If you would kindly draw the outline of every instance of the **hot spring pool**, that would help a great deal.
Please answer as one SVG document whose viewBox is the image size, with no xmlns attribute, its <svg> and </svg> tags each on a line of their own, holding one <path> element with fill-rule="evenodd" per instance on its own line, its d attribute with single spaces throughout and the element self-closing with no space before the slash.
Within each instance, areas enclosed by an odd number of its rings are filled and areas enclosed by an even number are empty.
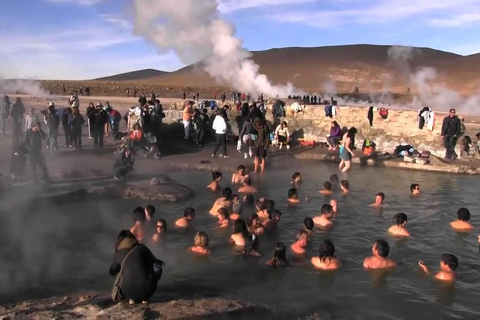
<svg viewBox="0 0 480 320">
<path fill-rule="evenodd" d="M 339 209 L 333 229 L 328 232 L 318 230 L 304 260 L 288 256 L 293 265 L 285 270 L 275 270 L 265 265 L 265 261 L 271 257 L 276 241 L 282 241 L 288 246 L 293 242 L 295 231 L 300 228 L 304 218 L 317 215 L 321 205 L 330 199 L 318 194 L 319 189 L 332 173 L 338 173 L 335 164 L 286 162 L 263 175 L 254 175 L 253 179 L 260 195 L 272 198 L 282 213 L 282 219 L 275 234 L 260 237 L 262 258 L 245 258 L 233 254 L 233 248 L 227 243 L 231 231 L 216 229 L 216 220 L 207 213 L 217 196 L 204 188 L 211 178 L 208 172 L 169 172 L 170 177 L 193 188 L 198 194 L 186 203 L 168 203 L 127 200 L 86 201 L 54 206 L 50 201 L 34 201 L 24 198 L 13 205 L 2 205 L 0 231 L 2 246 L 0 250 L 0 298 L 2 302 L 62 295 L 76 292 L 109 291 L 114 281 L 107 273 L 113 256 L 113 245 L 119 230 L 131 228 L 131 212 L 135 207 L 152 203 L 158 208 L 154 218 L 165 218 L 170 228 L 164 241 L 149 246 L 156 256 L 166 262 L 166 267 L 154 299 L 173 299 L 185 297 L 223 296 L 245 300 L 302 316 L 320 311 L 335 317 L 350 319 L 479 319 L 480 279 L 477 231 L 466 234 L 457 234 L 448 227 L 459 206 L 470 208 L 473 225 L 480 226 L 476 177 L 425 173 L 378 168 L 354 168 L 347 176 L 353 192 L 344 197 L 337 191 L 332 198 L 338 199 Z M 391 245 L 391 257 L 399 264 L 395 270 L 387 274 L 365 271 L 362 267 L 363 258 L 370 254 L 372 242 L 378 238 L 385 238 Z M 446 286 L 421 273 L 416 263 L 422 258 L 433 271 L 438 270 L 440 255 L 447 252 L 455 254 L 459 259 L 458 279 L 454 287 Z M 318 244 L 326 237 L 333 241 L 343 267 L 335 272 L 322 272 L 314 270 L 309 261 L 311 256 L 317 254 Z M 310 196 L 312 200 L 297 207 L 287 207 L 286 196 L 293 171 L 301 171 L 305 179 L 299 196 Z M 393 215 L 402 211 L 408 215 L 411 238 L 399 241 L 385 232 L 391 224 Z M 202 230 L 209 234 L 212 254 L 208 257 L 193 256 L 189 251 L 195 232 Z M 197 209 L 194 231 L 174 231 L 173 223 L 188 205 Z M 390 205 L 381 211 L 368 206 L 380 190 L 386 194 L 385 202 Z M 410 197 L 409 186 L 415 182 L 420 183 L 423 194 L 418 197 Z M 225 171 L 222 186 L 228 186 L 231 173 Z M 251 212 L 243 212 L 244 219 Z"/>
</svg>

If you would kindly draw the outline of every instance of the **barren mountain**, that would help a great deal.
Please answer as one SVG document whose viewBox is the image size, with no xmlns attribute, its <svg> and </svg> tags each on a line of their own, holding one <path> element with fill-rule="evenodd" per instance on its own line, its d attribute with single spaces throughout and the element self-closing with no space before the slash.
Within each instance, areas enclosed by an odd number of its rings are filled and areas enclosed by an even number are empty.
<svg viewBox="0 0 480 320">
<path fill-rule="evenodd" d="M 97 81 L 125 81 L 144 80 L 161 76 L 168 73 L 168 72 L 152 69 L 145 69 L 141 70 L 130 72 L 115 75 L 94 79 Z"/>
</svg>

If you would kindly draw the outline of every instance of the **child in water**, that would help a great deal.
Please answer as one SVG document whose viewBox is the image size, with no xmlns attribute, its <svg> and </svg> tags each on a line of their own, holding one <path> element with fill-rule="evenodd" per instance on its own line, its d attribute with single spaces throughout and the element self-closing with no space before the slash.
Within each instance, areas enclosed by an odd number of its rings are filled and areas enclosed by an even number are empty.
<svg viewBox="0 0 480 320">
<path fill-rule="evenodd" d="M 208 236 L 205 232 L 201 231 L 195 235 L 194 240 L 194 246 L 190 247 L 190 251 L 195 253 L 202 254 L 209 254 L 210 252 L 208 248 L 207 249 L 209 242 L 209 238 Z"/>
<path fill-rule="evenodd" d="M 378 239 L 380 240 L 375 241 L 372 247 L 372 256 L 365 258 L 363 264 L 364 268 L 369 269 L 381 269 L 392 268 L 396 266 L 396 263 L 392 260 L 388 258 L 390 248 L 388 242 L 382 239 Z"/>
<path fill-rule="evenodd" d="M 457 212 L 457 220 L 450 223 L 451 226 L 454 230 L 463 232 L 467 232 L 472 230 L 475 228 L 468 222 L 470 219 L 470 213 L 468 209 L 466 208 L 459 208 Z"/>
<path fill-rule="evenodd" d="M 217 218 L 218 216 L 218 226 L 222 228 L 224 227 L 228 227 L 229 219 L 228 210 L 225 208 L 220 208 L 218 211 Z"/>
<path fill-rule="evenodd" d="M 410 237 L 410 233 L 408 231 L 405 227 L 407 224 L 407 215 L 404 213 L 399 213 L 394 216 L 393 220 L 395 224 L 395 225 L 391 226 L 388 231 L 393 235 L 395 236 L 402 237 Z"/>
<path fill-rule="evenodd" d="M 440 270 L 434 277 L 439 280 L 446 281 L 455 281 L 456 277 L 456 270 L 458 266 L 458 260 L 455 255 L 449 254 L 443 254 L 441 257 L 440 266 Z M 428 274 L 429 270 L 423 261 L 419 261 L 419 266 L 424 272 Z"/>
<path fill-rule="evenodd" d="M 222 179 L 222 175 L 221 172 L 215 171 L 216 172 L 212 172 L 212 181 L 207 187 L 207 188 L 213 190 L 211 191 L 216 191 L 221 190 L 219 183 Z"/>
<path fill-rule="evenodd" d="M 311 262 L 316 269 L 325 270 L 333 270 L 338 269 L 340 265 L 338 260 L 334 254 L 335 250 L 334 245 L 330 240 L 326 240 L 320 244 L 319 249 L 319 257 L 312 257 Z"/>
<path fill-rule="evenodd" d="M 184 216 L 176 221 L 175 224 L 178 227 L 182 228 L 186 228 L 190 226 L 192 221 L 195 219 L 195 209 L 190 207 L 189 207 L 184 210 Z"/>
<path fill-rule="evenodd" d="M 290 264 L 286 258 L 286 248 L 284 244 L 280 242 L 279 241 L 276 245 L 274 252 L 274 257 L 268 261 L 267 260 L 267 265 L 274 267 L 286 267 Z"/>
</svg>

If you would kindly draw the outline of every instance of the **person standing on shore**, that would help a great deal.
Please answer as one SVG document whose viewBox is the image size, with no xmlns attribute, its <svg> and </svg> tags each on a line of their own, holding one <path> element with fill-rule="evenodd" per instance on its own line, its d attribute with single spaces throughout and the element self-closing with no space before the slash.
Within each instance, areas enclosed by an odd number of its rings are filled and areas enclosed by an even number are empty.
<svg viewBox="0 0 480 320">
<path fill-rule="evenodd" d="M 5 138 L 6 136 L 6 130 L 8 117 L 10 113 L 10 110 L 11 104 L 7 95 L 5 95 L 3 99 L 2 103 L 0 106 L 0 115 L 2 123 L 2 132 L 4 136 Z"/>
<path fill-rule="evenodd" d="M 191 130 L 193 115 L 194 117 L 193 106 L 194 102 L 193 101 L 189 101 L 185 104 L 183 112 L 184 138 L 185 140 L 189 140 L 191 135 Z"/>
<path fill-rule="evenodd" d="M 446 154 L 445 159 L 450 160 L 454 160 L 458 157 L 454 150 L 456 145 L 457 140 L 460 135 L 461 131 L 461 123 L 456 114 L 456 109 L 450 109 L 448 116 L 444 118 L 441 130 L 441 135 L 443 139 L 444 145 L 446 149 Z"/>
<path fill-rule="evenodd" d="M 42 171 L 43 177 L 45 182 L 49 183 L 50 179 L 45 161 L 42 152 L 42 140 L 46 139 L 46 135 L 40 126 L 40 122 L 36 119 L 32 124 L 31 128 L 26 133 L 25 143 L 24 145 L 27 152 L 29 156 L 32 169 L 32 173 L 35 184 L 37 182 L 36 175 L 35 175 L 37 167 Z"/>
<path fill-rule="evenodd" d="M 108 121 L 108 115 L 106 111 L 102 108 L 104 107 L 100 103 L 96 105 L 96 109 L 93 113 L 93 127 L 94 147 L 96 147 L 103 148 L 104 142 L 104 129 L 105 125 Z"/>
<path fill-rule="evenodd" d="M 12 146 L 13 148 L 17 147 L 20 143 L 22 139 L 22 131 L 21 126 L 23 118 L 23 116 L 25 112 L 26 111 L 21 99 L 17 98 L 15 103 L 13 104 L 10 115 L 12 119 L 12 127 L 13 132 L 12 137 Z"/>
<path fill-rule="evenodd" d="M 218 156 L 225 158 L 230 158 L 227 154 L 227 131 L 228 133 L 227 116 L 226 112 L 223 108 L 219 114 L 215 116 L 212 127 L 213 130 L 215 130 L 217 143 L 215 148 L 212 154 L 212 158 L 216 156 L 217 151 L 219 150 L 220 146 L 223 146 L 223 152 Z"/>
<path fill-rule="evenodd" d="M 49 144 L 49 148 L 52 154 L 56 154 L 57 150 L 57 146 L 58 130 L 60 122 L 60 118 L 56 111 L 55 106 L 53 102 L 48 105 L 47 113 L 44 117 L 44 121 L 47 127 L 47 132 Z"/>
<path fill-rule="evenodd" d="M 82 148 L 82 128 L 85 121 L 83 117 L 80 113 L 78 108 L 72 108 L 72 113 L 69 118 L 68 122 L 71 128 L 71 143 L 75 148 L 75 150 L 81 150 Z"/>
</svg>

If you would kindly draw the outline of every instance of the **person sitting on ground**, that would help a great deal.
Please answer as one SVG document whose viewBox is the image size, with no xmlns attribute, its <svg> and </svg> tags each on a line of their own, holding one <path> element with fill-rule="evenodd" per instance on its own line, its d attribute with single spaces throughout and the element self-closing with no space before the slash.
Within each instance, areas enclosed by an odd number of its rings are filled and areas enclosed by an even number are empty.
<svg viewBox="0 0 480 320">
<path fill-rule="evenodd" d="M 113 167 L 114 179 L 117 180 L 124 180 L 127 173 L 128 173 L 133 170 L 134 163 L 135 163 L 132 149 L 126 149 L 121 152 L 121 153 L 119 157 L 114 163 Z"/>
<path fill-rule="evenodd" d="M 303 226 L 304 230 L 308 233 L 309 236 L 313 236 L 315 232 L 314 233 L 313 227 L 314 229 L 314 222 L 312 218 L 308 218 L 308 217 L 304 219 Z"/>
<path fill-rule="evenodd" d="M 329 145 L 328 151 L 335 151 L 340 140 L 341 140 L 342 134 L 341 128 L 335 120 L 331 124 L 330 134 L 328 135 L 327 136 L 327 141 Z"/>
<path fill-rule="evenodd" d="M 313 218 L 314 224 L 317 225 L 324 227 L 330 226 L 334 223 L 330 220 L 333 216 L 333 210 L 332 206 L 328 204 L 324 204 L 321 209 L 321 215 Z"/>
<path fill-rule="evenodd" d="M 407 215 L 404 213 L 399 213 L 394 216 L 393 220 L 395 224 L 395 225 L 391 226 L 388 231 L 393 235 L 395 236 L 402 237 L 410 237 L 410 233 L 408 231 L 405 227 L 407 224 Z"/>
<path fill-rule="evenodd" d="M 281 242 L 277 242 L 274 252 L 274 257 L 268 261 L 267 260 L 267 265 L 274 267 L 286 267 L 290 264 L 286 258 L 286 246 Z"/>
<path fill-rule="evenodd" d="M 396 264 L 392 259 L 387 258 L 390 250 L 388 242 L 382 239 L 378 239 L 380 240 L 375 241 L 372 247 L 372 256 L 366 257 L 363 264 L 364 268 L 369 269 L 378 269 L 391 268 L 396 266 Z"/>
<path fill-rule="evenodd" d="M 466 208 L 459 208 L 457 212 L 457 220 L 450 223 L 451 226 L 454 230 L 467 232 L 475 228 L 471 225 L 468 221 L 470 220 L 470 213 L 468 209 Z"/>
<path fill-rule="evenodd" d="M 304 230 L 301 230 L 297 231 L 295 236 L 296 240 L 291 246 L 291 250 L 296 254 L 302 255 L 306 253 L 305 247 L 306 248 L 307 246 L 309 241 L 308 237 L 308 233 Z"/>
<path fill-rule="evenodd" d="M 203 231 L 200 231 L 195 235 L 194 240 L 194 246 L 190 247 L 190 251 L 195 253 L 202 254 L 209 254 L 210 252 L 208 248 L 207 249 L 209 242 L 209 238 L 207 234 Z"/>
<path fill-rule="evenodd" d="M 332 208 L 333 214 L 336 215 L 338 208 L 338 204 L 336 200 L 335 199 L 331 199 L 329 203 Z"/>
<path fill-rule="evenodd" d="M 156 222 L 156 228 L 155 233 L 152 237 L 152 239 L 154 242 L 158 242 L 159 241 L 161 236 L 165 234 L 167 231 L 167 224 L 165 220 L 163 219 L 158 219 Z"/>
<path fill-rule="evenodd" d="M 217 191 L 221 190 L 219 183 L 222 179 L 222 173 L 217 171 L 213 172 L 212 173 L 212 182 L 206 187 L 209 189 L 213 191 Z"/>
<path fill-rule="evenodd" d="M 249 176 L 244 172 L 246 171 L 245 166 L 241 165 L 239 165 L 236 172 L 232 174 L 232 178 L 231 180 L 232 184 L 243 184 L 245 178 Z"/>
<path fill-rule="evenodd" d="M 302 177 L 300 172 L 295 172 L 292 176 L 292 178 L 291 183 L 293 187 L 297 187 L 301 185 L 302 181 Z"/>
<path fill-rule="evenodd" d="M 147 205 L 144 210 L 146 219 L 146 221 L 152 221 L 153 217 L 154 214 L 156 210 L 154 206 L 150 204 L 151 205 Z"/>
<path fill-rule="evenodd" d="M 329 240 L 324 240 L 324 242 L 320 244 L 319 249 L 319 257 L 312 257 L 311 262 L 316 269 L 325 270 L 333 270 L 338 269 L 340 265 L 338 259 L 334 256 L 335 248 L 333 243 Z"/>
<path fill-rule="evenodd" d="M 212 207 L 209 212 L 212 215 L 216 216 L 219 208 L 224 207 L 228 209 L 229 211 L 232 206 L 232 189 L 228 187 L 227 187 L 222 190 L 222 193 L 223 197 L 217 199 Z"/>
<path fill-rule="evenodd" d="M 218 226 L 222 228 L 224 227 L 228 227 L 229 221 L 229 216 L 228 211 L 226 208 L 222 207 L 223 208 L 218 209 L 217 218 L 218 216 Z"/>
<path fill-rule="evenodd" d="M 324 183 L 324 189 L 320 190 L 319 193 L 325 195 L 331 195 L 333 194 L 332 190 L 332 186 L 331 182 L 328 181 Z"/>
<path fill-rule="evenodd" d="M 146 219 L 145 212 L 143 208 L 142 207 L 138 207 L 134 209 L 133 214 L 134 224 L 130 230 L 130 231 L 136 238 L 139 242 L 143 241 L 145 237 L 145 226 L 144 226 Z"/>
<path fill-rule="evenodd" d="M 287 198 L 288 204 L 292 204 L 295 205 L 300 203 L 300 201 L 298 198 L 298 190 L 295 188 L 290 188 L 288 192 L 288 200 Z"/>
<path fill-rule="evenodd" d="M 290 134 L 288 128 L 287 122 L 283 121 L 280 125 L 278 125 L 275 131 L 275 144 L 279 146 L 279 149 L 282 149 L 284 144 L 288 150 L 290 147 Z"/>
<path fill-rule="evenodd" d="M 458 267 L 458 260 L 456 256 L 452 254 L 442 254 L 440 264 L 440 270 L 434 277 L 439 280 L 446 281 L 455 281 L 456 277 L 456 271 Z M 429 270 L 423 261 L 419 261 L 419 265 L 424 272 L 428 274 Z"/>
<path fill-rule="evenodd" d="M 342 180 L 341 183 L 340 187 L 341 187 L 342 192 L 345 194 L 349 193 L 350 189 L 349 186 L 349 182 L 346 180 Z"/>
<path fill-rule="evenodd" d="M 138 123 L 137 123 L 133 125 L 133 130 L 129 133 L 128 140 L 128 146 L 129 148 L 138 149 L 144 149 L 145 147 L 145 141 L 143 131 Z"/>
<path fill-rule="evenodd" d="M 418 184 L 412 184 L 410 187 L 411 194 L 414 195 L 419 195 L 420 193 L 420 185 Z"/>
<path fill-rule="evenodd" d="M 384 203 L 385 195 L 384 193 L 380 192 L 376 194 L 375 201 L 375 202 L 369 206 L 378 207 L 387 206 L 389 206 Z"/>
<path fill-rule="evenodd" d="M 267 229 L 273 229 L 277 226 L 280 221 L 281 217 L 281 213 L 280 211 L 275 209 L 276 210 L 272 210 L 271 213 L 269 213 L 268 219 L 263 222 L 264 228 Z"/>
<path fill-rule="evenodd" d="M 166 266 L 163 261 L 156 259 L 150 250 L 142 244 L 139 244 L 134 235 L 129 230 L 123 230 L 119 233 L 115 247 L 114 260 L 109 270 L 109 274 L 112 276 L 119 274 L 120 277 L 122 298 L 128 300 L 130 304 L 142 301 L 145 305 L 155 292 L 157 288 L 157 284 L 161 277 L 162 273 L 162 267 Z"/>
<path fill-rule="evenodd" d="M 257 192 L 256 188 L 252 187 L 251 184 L 251 178 L 249 177 L 245 177 L 242 187 L 239 188 L 238 192 L 241 193 L 247 193 L 252 194 L 250 193 L 255 193 Z"/>
<path fill-rule="evenodd" d="M 182 228 L 186 228 L 191 226 L 191 222 L 195 219 L 195 209 L 190 207 L 189 207 L 184 210 L 184 216 L 176 221 L 175 224 L 178 227 Z"/>
</svg>

